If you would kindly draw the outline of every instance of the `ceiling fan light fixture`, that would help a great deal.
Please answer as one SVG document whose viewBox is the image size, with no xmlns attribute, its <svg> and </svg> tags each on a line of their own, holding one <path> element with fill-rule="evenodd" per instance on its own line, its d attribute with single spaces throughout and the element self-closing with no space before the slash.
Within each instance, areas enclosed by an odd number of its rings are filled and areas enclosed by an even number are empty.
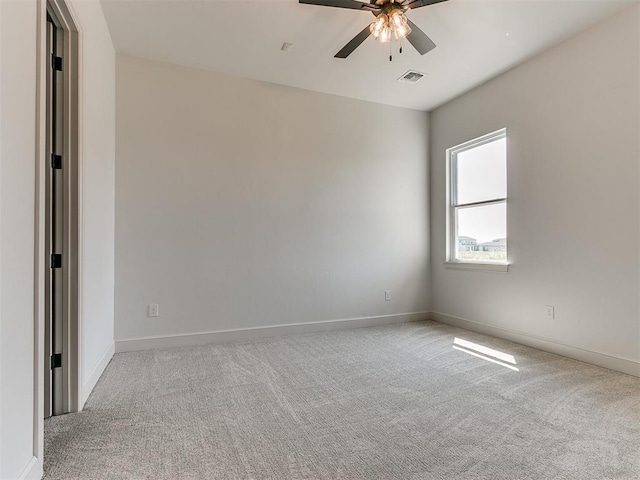
<svg viewBox="0 0 640 480">
<path fill-rule="evenodd" d="M 402 25 L 394 30 L 395 35 L 396 39 L 400 39 L 405 38 L 411 33 L 411 28 L 407 25 Z"/>
<path fill-rule="evenodd" d="M 390 41 L 392 36 L 397 40 L 404 38 L 411 33 L 411 29 L 408 24 L 406 16 L 402 10 L 398 9 L 393 9 L 389 14 L 389 15 L 382 13 L 376 17 L 376 20 L 370 24 L 370 31 L 374 38 L 382 43 L 386 43 Z"/>
<path fill-rule="evenodd" d="M 374 38 L 378 39 L 386 28 L 388 28 L 388 18 L 386 14 L 379 14 L 376 18 L 370 25 L 370 31 Z"/>
<path fill-rule="evenodd" d="M 403 23 L 406 24 L 406 17 L 403 12 L 398 9 L 393 9 L 390 15 L 390 19 L 393 24 L 396 28 L 402 26 Z"/>
<path fill-rule="evenodd" d="M 405 37 L 411 33 L 411 28 L 409 27 L 407 18 L 405 14 L 402 10 L 398 9 L 393 9 L 390 15 L 390 19 L 391 27 L 394 33 L 396 39 L 407 38 Z"/>
<path fill-rule="evenodd" d="M 380 35 L 377 39 L 383 43 L 387 43 L 390 41 L 391 37 L 391 31 L 389 27 L 385 26 L 382 31 Z"/>
</svg>

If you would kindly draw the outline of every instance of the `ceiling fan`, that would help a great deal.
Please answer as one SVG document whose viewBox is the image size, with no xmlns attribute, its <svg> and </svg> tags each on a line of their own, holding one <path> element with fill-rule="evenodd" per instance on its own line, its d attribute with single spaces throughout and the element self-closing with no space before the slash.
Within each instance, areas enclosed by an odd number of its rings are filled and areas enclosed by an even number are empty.
<svg viewBox="0 0 640 480">
<path fill-rule="evenodd" d="M 371 12 L 376 18 L 371 24 L 366 27 L 349 42 L 336 54 L 334 58 L 346 58 L 372 34 L 376 40 L 385 43 L 406 38 L 422 56 L 436 47 L 435 43 L 406 16 L 405 12 L 410 9 L 414 9 L 443 2 L 448 0 L 370 0 L 370 4 L 355 0 L 298 0 L 302 4 L 307 4 L 352 9 Z M 402 45 L 399 52 L 402 53 Z"/>
</svg>

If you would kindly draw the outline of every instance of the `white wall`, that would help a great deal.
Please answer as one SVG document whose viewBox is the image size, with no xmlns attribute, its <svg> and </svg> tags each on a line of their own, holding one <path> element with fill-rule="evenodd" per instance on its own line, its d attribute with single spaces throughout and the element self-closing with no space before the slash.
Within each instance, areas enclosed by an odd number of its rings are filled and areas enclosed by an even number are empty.
<svg viewBox="0 0 640 480">
<path fill-rule="evenodd" d="M 82 32 L 81 41 L 82 110 L 81 114 L 82 188 L 82 256 L 83 260 L 82 279 L 82 402 L 86 400 L 114 351 L 114 301 L 115 157 L 115 53 L 101 7 L 97 1 L 73 0 L 72 5 Z"/>
<path fill-rule="evenodd" d="M 639 359 L 639 184 L 640 73 L 639 18 L 637 6 L 573 38 L 432 112 L 431 119 L 431 210 L 433 310 L 446 316 L 437 318 L 449 321 L 469 320 L 480 324 L 457 323 L 475 328 L 494 327 L 505 330 L 488 330 L 499 335 L 520 332 L 524 341 L 541 338 L 578 349 L 605 355 L 584 357 L 630 370 Z M 503 127 L 508 129 L 508 230 L 511 267 L 507 274 L 450 270 L 443 265 L 445 258 L 445 149 Z M 545 319 L 543 305 L 555 305 L 556 320 Z M 616 363 L 616 358 L 633 361 Z"/>
<path fill-rule="evenodd" d="M 28 466 L 34 457 L 34 346 L 34 246 L 36 103 L 36 3 L 28 1 L 0 1 L 0 264 L 0 479 L 16 479 Z"/>
<path fill-rule="evenodd" d="M 36 78 L 38 14 L 36 0 L 1 0 L 0 5 L 0 323 L 0 479 L 38 478 L 42 471 L 42 419 L 34 413 L 34 407 L 42 408 L 35 399 L 41 386 L 35 375 L 34 354 L 35 345 L 34 310 L 36 159 Z M 82 91 L 81 134 L 84 192 L 81 204 L 84 227 L 82 232 L 84 264 L 82 275 L 82 358 L 83 398 L 87 397 L 113 347 L 113 284 L 114 252 L 115 56 L 100 5 L 97 1 L 73 0 L 70 5 L 82 31 Z"/>
<path fill-rule="evenodd" d="M 116 340 L 363 317 L 425 311 L 429 308 L 427 155 L 428 117 L 423 113 L 117 55 L 116 280 Z M 160 304 L 160 317 L 148 319 L 146 308 L 151 302 Z M 393 300 L 385 303 L 384 290 L 392 289 Z"/>
</svg>

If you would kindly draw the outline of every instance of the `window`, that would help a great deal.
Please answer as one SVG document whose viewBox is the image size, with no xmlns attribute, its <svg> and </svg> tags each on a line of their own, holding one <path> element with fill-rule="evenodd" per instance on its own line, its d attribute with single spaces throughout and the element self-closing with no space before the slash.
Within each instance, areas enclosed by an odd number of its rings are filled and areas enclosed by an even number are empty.
<svg viewBox="0 0 640 480">
<path fill-rule="evenodd" d="M 447 155 L 449 178 L 449 201 L 448 224 L 449 240 L 448 261 L 458 264 L 507 264 L 507 234 L 506 221 L 507 199 L 506 162 L 506 130 L 499 131 L 471 141 L 448 150 Z"/>
</svg>

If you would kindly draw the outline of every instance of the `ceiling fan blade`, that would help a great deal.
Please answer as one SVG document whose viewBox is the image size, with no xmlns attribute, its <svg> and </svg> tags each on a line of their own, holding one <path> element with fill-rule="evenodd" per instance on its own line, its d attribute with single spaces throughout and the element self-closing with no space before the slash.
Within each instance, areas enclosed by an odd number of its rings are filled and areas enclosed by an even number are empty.
<svg viewBox="0 0 640 480">
<path fill-rule="evenodd" d="M 449 0 L 409 0 L 404 3 L 403 3 L 402 7 L 405 9 L 410 8 L 408 9 L 413 9 L 431 5 L 444 2 Z"/>
<path fill-rule="evenodd" d="M 370 11 L 376 11 L 381 9 L 378 5 L 368 3 L 364 3 L 356 0 L 299 0 L 299 4 L 306 4 L 322 6 L 334 7 L 352 9 Z"/>
<path fill-rule="evenodd" d="M 414 24 L 411 20 L 407 19 L 409 25 L 411 29 L 411 33 L 406 37 L 413 47 L 422 55 L 423 55 L 430 51 L 436 47 L 435 43 L 421 30 Z"/>
<path fill-rule="evenodd" d="M 369 25 L 368 25 L 349 42 L 333 57 L 338 58 L 346 58 L 359 46 L 368 38 L 371 33 Z"/>
</svg>

